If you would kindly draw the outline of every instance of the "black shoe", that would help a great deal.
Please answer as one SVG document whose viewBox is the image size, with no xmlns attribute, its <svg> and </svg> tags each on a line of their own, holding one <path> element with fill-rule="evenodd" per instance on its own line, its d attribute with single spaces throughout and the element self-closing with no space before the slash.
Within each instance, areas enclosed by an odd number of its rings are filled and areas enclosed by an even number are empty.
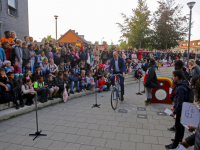
<svg viewBox="0 0 200 150">
<path fill-rule="evenodd" d="M 22 109 L 24 107 L 24 103 L 21 103 L 20 106 Z"/>
<path fill-rule="evenodd" d="M 57 98 L 57 96 L 55 95 L 53 95 L 52 98 Z"/>
<path fill-rule="evenodd" d="M 173 143 L 169 145 L 165 145 L 166 149 L 170 149 L 168 150 L 172 149 L 176 149 L 177 146 L 173 145 Z"/>
<path fill-rule="evenodd" d="M 174 126 L 170 128 L 167 129 L 170 131 L 175 132 L 175 130 Z"/>
<path fill-rule="evenodd" d="M 74 94 L 74 92 L 72 91 L 70 91 L 70 94 Z"/>
<path fill-rule="evenodd" d="M 176 141 L 174 140 L 176 139 L 171 139 L 172 142 Z"/>
<path fill-rule="evenodd" d="M 45 99 L 44 102 L 47 102 L 49 100 Z"/>
<path fill-rule="evenodd" d="M 54 100 L 53 97 L 49 97 L 48 100 Z"/>
<path fill-rule="evenodd" d="M 57 95 L 57 98 L 62 98 L 62 95 Z"/>
<path fill-rule="evenodd" d="M 21 107 L 17 104 L 16 107 L 17 110 Z"/>
<path fill-rule="evenodd" d="M 31 106 L 32 104 L 28 102 L 29 103 L 26 103 L 27 106 Z"/>
<path fill-rule="evenodd" d="M 70 93 L 68 93 L 68 96 L 70 96 Z"/>
<path fill-rule="evenodd" d="M 98 93 L 101 93 L 101 90 L 99 90 Z"/>
<path fill-rule="evenodd" d="M 77 93 L 80 93 L 80 90 L 76 90 Z"/>
<path fill-rule="evenodd" d="M 45 101 L 44 100 L 40 100 L 41 103 L 45 103 Z"/>
</svg>

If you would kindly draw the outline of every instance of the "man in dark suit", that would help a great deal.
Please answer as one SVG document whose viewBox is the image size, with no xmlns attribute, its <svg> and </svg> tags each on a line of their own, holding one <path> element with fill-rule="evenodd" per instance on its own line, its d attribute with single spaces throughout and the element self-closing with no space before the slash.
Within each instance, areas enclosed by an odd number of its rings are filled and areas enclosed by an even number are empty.
<svg viewBox="0 0 200 150">
<path fill-rule="evenodd" d="M 123 94 L 124 96 L 124 79 L 126 71 L 126 68 L 123 58 L 119 57 L 117 52 L 113 52 L 113 57 L 110 62 L 110 65 L 108 71 L 108 75 L 109 75 L 111 71 L 111 67 L 113 70 L 113 74 L 119 74 L 117 73 L 123 74 L 123 78 L 121 75 L 120 77 L 121 93 L 121 101 L 125 100 L 124 99 Z M 115 82 L 114 84 L 114 76 L 112 76 L 111 79 L 111 83 L 114 87 Z"/>
</svg>

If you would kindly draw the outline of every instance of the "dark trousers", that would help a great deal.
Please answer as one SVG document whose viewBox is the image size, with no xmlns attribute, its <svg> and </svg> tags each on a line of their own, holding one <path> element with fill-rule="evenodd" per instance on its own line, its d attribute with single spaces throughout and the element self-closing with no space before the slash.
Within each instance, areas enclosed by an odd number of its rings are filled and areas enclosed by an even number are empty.
<svg viewBox="0 0 200 150">
<path fill-rule="evenodd" d="M 107 90 L 110 88 L 111 84 L 111 82 L 106 82 L 105 85 L 107 85 Z"/>
<path fill-rule="evenodd" d="M 23 59 L 23 62 L 22 67 L 24 67 L 25 66 L 28 61 L 29 63 L 29 59 L 25 60 L 27 59 Z"/>
<path fill-rule="evenodd" d="M 58 93 L 61 94 L 64 90 L 64 84 L 63 86 L 59 86 L 59 90 Z M 66 86 L 66 89 L 68 93 L 68 86 Z"/>
<path fill-rule="evenodd" d="M 19 98 L 20 104 L 23 104 L 23 99 L 21 94 L 19 90 L 14 90 L 13 92 L 11 91 L 10 93 L 13 99 L 13 103 L 16 104 L 18 104 L 17 101 Z"/>
<path fill-rule="evenodd" d="M 119 75 L 120 80 L 121 90 L 121 96 L 125 95 L 124 94 L 124 77 L 120 76 Z M 111 80 L 111 83 L 114 87 L 115 84 L 114 79 L 116 78 L 113 76 L 109 79 Z"/>
<path fill-rule="evenodd" d="M 181 111 L 180 111 L 176 114 L 175 125 L 175 138 L 174 145 L 177 146 L 178 146 L 179 142 L 182 142 L 184 135 L 185 128 L 184 127 L 180 122 L 181 115 Z"/>
<path fill-rule="evenodd" d="M 46 88 L 42 88 L 39 90 L 37 92 L 38 95 L 41 95 L 41 99 L 39 100 L 47 100 L 47 99 L 49 92 L 49 88 L 47 86 Z"/>
<path fill-rule="evenodd" d="M 32 100 L 35 96 L 35 94 L 29 94 L 31 93 L 28 94 L 24 94 L 23 97 L 27 99 L 26 102 L 27 105 L 28 103 L 31 104 L 34 102 Z"/>
</svg>

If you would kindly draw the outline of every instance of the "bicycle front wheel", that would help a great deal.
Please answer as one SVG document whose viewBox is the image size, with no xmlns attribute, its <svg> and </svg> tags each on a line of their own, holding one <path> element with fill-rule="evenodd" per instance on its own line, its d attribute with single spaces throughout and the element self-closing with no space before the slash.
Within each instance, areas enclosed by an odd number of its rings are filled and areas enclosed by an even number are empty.
<svg viewBox="0 0 200 150">
<path fill-rule="evenodd" d="M 111 107 L 114 109 L 112 110 L 116 110 L 118 103 L 118 93 L 116 89 L 117 88 L 113 88 L 113 90 L 111 92 Z"/>
</svg>

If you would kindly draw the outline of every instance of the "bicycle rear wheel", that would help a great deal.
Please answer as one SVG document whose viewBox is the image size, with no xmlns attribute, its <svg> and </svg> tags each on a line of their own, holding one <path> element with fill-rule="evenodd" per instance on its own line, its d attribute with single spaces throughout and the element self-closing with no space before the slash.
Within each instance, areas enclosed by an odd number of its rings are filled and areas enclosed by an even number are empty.
<svg viewBox="0 0 200 150">
<path fill-rule="evenodd" d="M 114 109 L 112 110 L 116 110 L 118 103 L 118 96 L 116 88 L 112 88 L 114 89 L 111 91 L 111 107 Z"/>
</svg>

